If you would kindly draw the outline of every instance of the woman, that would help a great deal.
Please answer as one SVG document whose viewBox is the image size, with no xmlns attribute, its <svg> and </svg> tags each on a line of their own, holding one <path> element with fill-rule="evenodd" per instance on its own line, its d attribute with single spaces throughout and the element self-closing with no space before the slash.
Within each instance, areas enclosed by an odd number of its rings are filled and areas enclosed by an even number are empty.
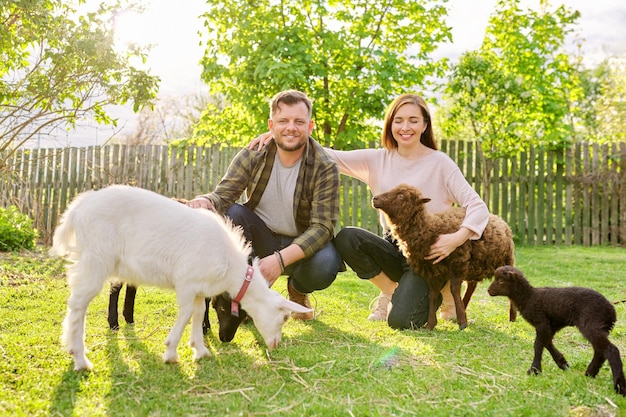
<svg viewBox="0 0 626 417">
<path fill-rule="evenodd" d="M 467 181 L 454 161 L 442 152 L 438 151 L 433 132 L 430 112 L 423 98 L 414 94 L 403 94 L 395 99 L 386 110 L 382 135 L 382 148 L 345 151 L 326 149 L 336 161 L 341 173 L 359 179 L 368 185 L 373 195 L 388 191 L 402 183 L 417 187 L 430 201 L 427 207 L 434 212 L 443 211 L 456 204 L 466 209 L 466 216 L 459 230 L 454 233 L 441 235 L 432 246 L 428 259 L 436 263 L 444 259 L 467 239 L 479 239 L 490 217 L 487 206 Z M 389 227 L 380 212 L 379 220 L 385 233 L 384 238 L 359 227 L 346 227 L 336 235 L 334 242 L 343 259 L 361 279 L 367 279 L 379 288 L 381 292 L 369 320 L 387 320 L 390 327 L 398 329 L 420 328 L 426 323 L 428 315 L 428 287 L 424 280 L 413 272 L 406 260 L 388 234 Z M 444 301 L 441 317 L 445 319 L 455 319 L 454 303 L 447 284 L 443 291 Z M 256 146 L 256 140 L 249 146 Z"/>
</svg>

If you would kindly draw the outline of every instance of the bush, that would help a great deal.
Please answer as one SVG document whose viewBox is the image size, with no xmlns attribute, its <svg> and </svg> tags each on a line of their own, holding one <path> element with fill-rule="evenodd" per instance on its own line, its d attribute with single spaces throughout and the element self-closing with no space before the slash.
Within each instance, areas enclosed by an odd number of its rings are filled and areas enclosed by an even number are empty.
<svg viewBox="0 0 626 417">
<path fill-rule="evenodd" d="M 38 236 L 38 231 L 33 228 L 32 219 L 18 210 L 16 206 L 10 206 L 8 209 L 0 208 L 0 250 L 5 252 L 14 251 L 21 249 L 32 249 L 35 247 L 36 239 Z"/>
</svg>

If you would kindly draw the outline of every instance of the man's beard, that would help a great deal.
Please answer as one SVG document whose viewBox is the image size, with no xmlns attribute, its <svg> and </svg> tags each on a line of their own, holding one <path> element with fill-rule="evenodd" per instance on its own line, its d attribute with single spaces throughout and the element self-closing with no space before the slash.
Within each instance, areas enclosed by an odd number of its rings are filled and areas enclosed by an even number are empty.
<svg viewBox="0 0 626 417">
<path fill-rule="evenodd" d="M 276 141 L 277 146 L 282 150 L 285 151 L 292 152 L 300 149 L 304 146 L 306 142 L 300 142 L 290 146 L 286 145 L 281 141 Z"/>
</svg>

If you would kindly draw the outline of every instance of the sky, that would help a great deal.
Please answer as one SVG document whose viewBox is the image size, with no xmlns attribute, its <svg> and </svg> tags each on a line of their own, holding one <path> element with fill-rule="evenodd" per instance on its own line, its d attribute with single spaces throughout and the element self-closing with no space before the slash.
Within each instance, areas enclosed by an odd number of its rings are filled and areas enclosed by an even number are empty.
<svg viewBox="0 0 626 417">
<path fill-rule="evenodd" d="M 202 29 L 202 21 L 198 18 L 204 11 L 205 0 L 186 0 L 179 2 L 168 0 L 142 0 L 148 9 L 141 15 L 127 15 L 119 24 L 120 41 L 135 42 L 152 45 L 147 63 L 152 73 L 161 77 L 160 96 L 183 96 L 207 90 L 200 78 L 201 68 L 199 62 L 203 54 L 198 33 Z M 577 25 L 579 36 L 585 39 L 583 49 L 586 61 L 596 62 L 608 55 L 626 55 L 626 0 L 551 0 L 551 5 L 563 4 L 582 13 Z M 480 48 L 490 14 L 494 11 L 497 0 L 450 0 L 448 4 L 450 8 L 448 23 L 452 28 L 453 42 L 441 46 L 434 58 L 447 57 L 454 61 L 464 52 Z M 118 128 L 100 126 L 93 122 L 84 122 L 73 132 L 60 131 L 56 138 L 36 138 L 28 146 L 85 146 L 102 145 L 116 132 L 133 129 L 136 116 L 129 107 L 114 106 L 109 110 L 118 120 Z M 522 7 L 539 8 L 539 0 L 522 0 Z"/>
</svg>

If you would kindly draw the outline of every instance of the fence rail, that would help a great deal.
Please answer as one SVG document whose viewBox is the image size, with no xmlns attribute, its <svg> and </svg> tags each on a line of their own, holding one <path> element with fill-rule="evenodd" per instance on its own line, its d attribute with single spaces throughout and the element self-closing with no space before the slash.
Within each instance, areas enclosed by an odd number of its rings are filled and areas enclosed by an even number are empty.
<svg viewBox="0 0 626 417">
<path fill-rule="evenodd" d="M 557 152 L 534 148 L 515 157 L 496 159 L 485 181 L 482 174 L 484 165 L 472 142 L 443 141 L 440 148 L 455 160 L 468 180 L 485 199 L 491 211 L 502 216 L 510 225 L 518 242 L 526 244 L 585 245 L 626 245 L 626 143 L 600 145 L 579 143 L 564 151 Z M 153 145 L 109 145 L 101 147 L 50 149 L 25 149 L 1 158 L 5 165 L 0 168 L 0 207 L 14 205 L 32 217 L 44 244 L 48 245 L 59 216 L 78 193 L 90 189 L 97 189 L 112 184 L 128 184 L 152 190 L 164 195 L 189 198 L 213 189 L 238 149 L 220 146 L 177 149 Z M 371 195 L 367 187 L 358 180 L 342 176 L 341 187 L 341 217 L 339 227 L 357 225 L 378 233 L 377 214 L 370 204 Z"/>
</svg>

